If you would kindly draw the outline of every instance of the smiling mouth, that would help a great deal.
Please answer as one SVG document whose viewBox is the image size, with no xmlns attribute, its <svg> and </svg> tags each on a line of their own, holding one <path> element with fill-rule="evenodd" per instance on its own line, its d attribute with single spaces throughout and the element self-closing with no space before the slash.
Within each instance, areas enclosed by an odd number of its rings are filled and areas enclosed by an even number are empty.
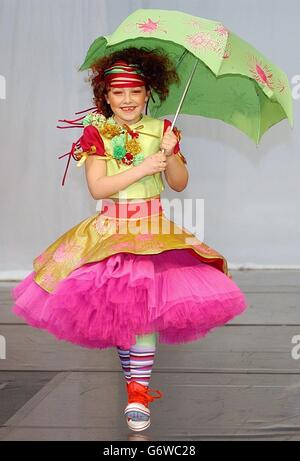
<svg viewBox="0 0 300 461">
<path fill-rule="evenodd" d="M 121 107 L 121 108 L 123 111 L 128 112 L 132 111 L 137 107 L 133 106 L 128 106 L 130 107 Z"/>
</svg>

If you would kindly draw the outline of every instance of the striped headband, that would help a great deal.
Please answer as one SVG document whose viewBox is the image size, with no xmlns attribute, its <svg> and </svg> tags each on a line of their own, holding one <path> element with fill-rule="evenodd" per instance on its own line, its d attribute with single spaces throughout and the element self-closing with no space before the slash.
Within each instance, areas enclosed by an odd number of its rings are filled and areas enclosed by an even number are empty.
<svg viewBox="0 0 300 461">
<path fill-rule="evenodd" d="M 133 64 L 128 64 L 124 61 L 117 61 L 110 67 L 104 70 L 104 79 L 106 86 L 109 86 L 117 88 L 132 87 L 141 86 L 145 85 L 144 75 L 137 65 Z"/>
</svg>

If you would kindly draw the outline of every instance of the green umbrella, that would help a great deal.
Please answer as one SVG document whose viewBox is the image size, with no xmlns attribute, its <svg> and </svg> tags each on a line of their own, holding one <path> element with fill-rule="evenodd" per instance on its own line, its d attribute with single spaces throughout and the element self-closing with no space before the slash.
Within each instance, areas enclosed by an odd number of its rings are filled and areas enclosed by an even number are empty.
<svg viewBox="0 0 300 461">
<path fill-rule="evenodd" d="M 175 113 L 172 128 L 179 112 L 184 114 L 197 115 L 219 119 L 238 128 L 258 144 L 263 134 L 272 126 L 286 118 L 293 127 L 293 112 L 291 90 L 287 75 L 252 46 L 227 28 L 220 22 L 205 19 L 177 11 L 154 9 L 139 9 L 127 17 L 112 35 L 98 37 L 89 48 L 84 62 L 79 70 L 89 69 L 101 57 L 130 46 L 143 47 L 150 49 L 163 48 L 174 62 L 181 81 L 180 85 L 171 84 L 169 97 L 161 104 L 157 95 L 153 94 L 154 100 L 149 102 L 150 116 L 159 117 Z"/>
</svg>

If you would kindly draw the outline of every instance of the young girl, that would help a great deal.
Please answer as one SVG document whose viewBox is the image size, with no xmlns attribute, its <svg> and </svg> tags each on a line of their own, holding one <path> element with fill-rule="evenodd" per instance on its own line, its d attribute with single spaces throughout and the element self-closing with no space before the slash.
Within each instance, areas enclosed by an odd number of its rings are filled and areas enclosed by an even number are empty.
<svg viewBox="0 0 300 461">
<path fill-rule="evenodd" d="M 213 328 L 223 325 L 237 315 L 243 312 L 247 305 L 244 295 L 232 280 L 225 257 L 164 216 L 160 195 L 164 189 L 163 176 L 171 188 L 178 192 L 186 187 L 188 180 L 187 162 L 180 150 L 180 132 L 175 128 L 171 132 L 169 120 L 156 119 L 144 114 L 144 109 L 153 88 L 162 102 L 167 97 L 169 84 L 178 82 L 178 76 L 167 55 L 158 50 L 152 51 L 131 47 L 101 58 L 93 67 L 92 84 L 96 109 L 82 117 L 83 132 L 69 154 L 85 167 L 88 189 L 95 200 L 103 199 L 101 211 L 79 223 L 56 240 L 33 262 L 34 270 L 12 290 L 15 303 L 12 310 L 30 325 L 47 330 L 58 338 L 89 348 L 116 348 L 125 377 L 128 400 L 124 413 L 128 426 L 135 431 L 145 430 L 150 424 L 149 402 L 162 397 L 162 393 L 149 388 L 149 384 L 157 343 L 178 344 L 198 340 Z M 81 126 L 77 120 L 69 122 L 73 126 Z"/>
</svg>

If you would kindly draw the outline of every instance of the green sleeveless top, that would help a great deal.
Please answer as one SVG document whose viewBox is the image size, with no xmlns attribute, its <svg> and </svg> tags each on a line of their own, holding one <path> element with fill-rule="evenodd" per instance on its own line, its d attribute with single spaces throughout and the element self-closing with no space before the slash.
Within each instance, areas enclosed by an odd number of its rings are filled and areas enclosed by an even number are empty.
<svg viewBox="0 0 300 461">
<path fill-rule="evenodd" d="M 142 114 L 142 118 L 134 124 L 128 125 L 130 131 L 123 130 L 123 126 L 118 124 L 112 117 L 106 119 L 110 128 L 117 127 L 122 128 L 124 134 L 119 137 L 119 142 L 123 139 L 122 145 L 125 146 L 125 139 L 130 142 L 135 138 L 139 145 L 139 154 L 133 157 L 137 161 L 127 165 L 121 158 L 124 153 L 124 148 L 120 147 L 120 157 L 116 158 L 118 154 L 118 147 L 116 151 L 115 138 L 111 137 L 111 133 L 102 130 L 100 124 L 90 122 L 97 128 L 103 142 L 105 151 L 98 157 L 106 160 L 107 170 L 107 176 L 111 176 L 132 168 L 134 164 L 139 164 L 145 158 L 159 151 L 164 129 L 164 120 L 156 119 L 150 116 Z M 160 194 L 164 189 L 164 184 L 162 178 L 162 171 L 155 174 L 145 176 L 126 188 L 110 196 L 110 198 L 127 199 L 149 198 Z"/>
</svg>

